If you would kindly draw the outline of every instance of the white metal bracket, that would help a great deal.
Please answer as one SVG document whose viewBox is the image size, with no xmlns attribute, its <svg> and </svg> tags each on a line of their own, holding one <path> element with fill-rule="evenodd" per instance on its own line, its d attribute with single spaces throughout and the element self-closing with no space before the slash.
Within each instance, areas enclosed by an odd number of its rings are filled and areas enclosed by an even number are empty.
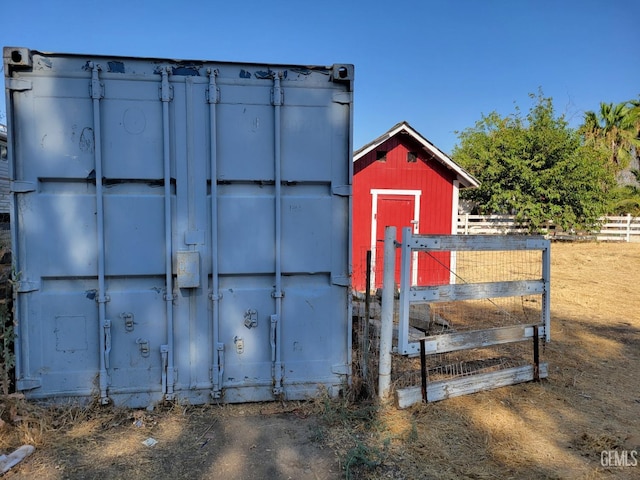
<svg viewBox="0 0 640 480">
<path fill-rule="evenodd" d="M 13 91 L 23 91 L 32 90 L 33 85 L 31 81 L 19 78 L 7 78 L 6 81 L 6 89 Z"/>
</svg>

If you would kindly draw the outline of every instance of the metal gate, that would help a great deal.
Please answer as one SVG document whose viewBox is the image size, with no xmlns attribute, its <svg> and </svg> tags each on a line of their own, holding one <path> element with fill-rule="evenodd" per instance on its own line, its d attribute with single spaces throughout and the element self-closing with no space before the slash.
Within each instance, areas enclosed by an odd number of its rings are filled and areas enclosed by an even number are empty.
<svg viewBox="0 0 640 480">
<path fill-rule="evenodd" d="M 401 277 L 397 352 L 403 355 L 420 357 L 420 385 L 397 389 L 398 406 L 405 407 L 420 401 L 433 401 L 483 390 L 547 377 L 547 364 L 540 361 L 539 337 L 550 342 L 550 242 L 540 236 L 480 236 L 414 235 L 411 226 L 403 229 L 401 248 Z M 427 255 L 445 252 L 450 254 L 451 282 L 446 285 L 411 286 L 412 257 L 416 252 Z M 524 342 L 518 353 L 530 361 L 515 360 L 504 354 L 481 357 L 474 352 Z M 419 331 L 410 332 L 410 313 L 412 305 L 425 305 L 425 326 Z M 461 256 L 466 252 L 475 256 L 486 255 L 469 261 L 477 264 L 476 273 L 461 264 Z M 499 299 L 516 298 L 517 314 L 500 304 Z M 484 300 L 490 307 L 487 314 L 476 305 L 466 308 L 461 304 Z M 526 262 L 516 256 L 509 266 L 509 254 L 521 255 L 531 255 Z M 466 352 L 465 356 L 451 359 L 452 352 Z M 431 369 L 426 366 L 430 357 L 437 359 Z M 496 256 L 487 256 L 484 252 L 493 252 Z M 527 263 L 535 267 L 528 271 Z M 437 307 L 447 305 L 447 309 Z"/>
<path fill-rule="evenodd" d="M 98 397 L 101 401 L 139 407 L 168 398 L 203 404 L 213 398 L 230 403 L 313 396 L 322 384 L 335 394 L 349 379 L 351 350 L 349 298 L 352 88 L 353 66 L 310 67 L 158 60 L 40 53 L 23 48 L 4 49 L 8 109 L 9 146 L 12 181 L 12 240 L 17 277 L 17 387 L 29 398 Z"/>
</svg>

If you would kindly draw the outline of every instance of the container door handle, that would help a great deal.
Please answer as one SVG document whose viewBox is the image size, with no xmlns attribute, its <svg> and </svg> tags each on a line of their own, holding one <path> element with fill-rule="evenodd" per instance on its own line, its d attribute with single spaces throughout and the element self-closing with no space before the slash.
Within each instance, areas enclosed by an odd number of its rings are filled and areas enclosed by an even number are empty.
<svg viewBox="0 0 640 480">
<path fill-rule="evenodd" d="M 105 367 L 106 369 L 110 368 L 110 356 L 112 340 L 111 335 L 111 320 L 107 319 L 104 323 L 104 337 L 105 341 L 104 358 Z"/>
</svg>

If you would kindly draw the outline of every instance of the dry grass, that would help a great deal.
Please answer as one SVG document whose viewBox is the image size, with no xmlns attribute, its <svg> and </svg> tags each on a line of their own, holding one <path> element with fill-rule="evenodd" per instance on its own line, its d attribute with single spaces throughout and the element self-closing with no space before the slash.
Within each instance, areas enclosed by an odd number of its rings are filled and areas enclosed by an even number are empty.
<svg viewBox="0 0 640 480">
<path fill-rule="evenodd" d="M 241 441 L 227 427 L 242 418 L 282 417 L 294 423 L 315 418 L 308 432 L 323 455 L 338 454 L 343 477 L 368 479 L 397 478 L 435 479 L 640 478 L 640 467 L 606 468 L 599 463 L 602 450 L 640 450 L 640 295 L 640 244 L 604 243 L 557 244 L 552 245 L 552 342 L 544 348 L 543 356 L 550 364 L 548 381 L 523 384 L 402 410 L 351 399 L 331 400 L 325 395 L 312 402 L 234 406 L 170 407 L 150 412 L 89 407 L 43 408 L 9 396 L 0 398 L 0 453 L 5 453 L 26 442 L 35 445 L 38 451 L 5 478 L 77 479 L 82 478 L 210 478 L 224 467 L 228 478 L 249 478 L 241 468 L 252 456 L 223 443 L 214 443 L 220 453 L 207 455 L 202 445 L 219 437 Z M 146 448 L 141 442 L 152 435 L 167 448 Z M 338 478 L 318 469 L 307 478 Z M 265 439 L 255 438 L 248 448 Z M 246 436 L 255 435 L 249 427 Z"/>
<path fill-rule="evenodd" d="M 640 450 L 640 383 L 637 376 L 640 367 L 640 244 L 602 243 L 552 244 L 552 342 L 544 347 L 543 356 L 550 366 L 549 379 L 540 383 L 523 384 L 413 408 L 407 411 L 390 410 L 381 414 L 386 424 L 385 431 L 394 433 L 394 440 L 386 464 L 401 465 L 401 473 L 395 478 L 586 478 L 640 478 L 640 467 L 603 468 L 599 462 L 602 450 Z M 389 472 L 380 467 L 362 474 L 362 478 L 389 478 Z"/>
</svg>

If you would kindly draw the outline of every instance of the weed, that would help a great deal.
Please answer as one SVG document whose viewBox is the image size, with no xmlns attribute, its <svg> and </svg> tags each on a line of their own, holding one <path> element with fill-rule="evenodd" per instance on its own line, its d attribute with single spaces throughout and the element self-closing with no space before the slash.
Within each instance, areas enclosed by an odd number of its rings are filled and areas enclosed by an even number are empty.
<svg viewBox="0 0 640 480">
<path fill-rule="evenodd" d="M 413 443 L 417 442 L 419 438 L 418 433 L 417 424 L 415 420 L 416 419 L 412 419 L 411 424 L 411 429 L 408 435 L 408 442 Z"/>
<path fill-rule="evenodd" d="M 5 395 L 9 394 L 11 383 L 11 373 L 15 366 L 14 340 L 15 336 L 14 326 L 6 304 L 0 302 L 0 392 Z"/>
<path fill-rule="evenodd" d="M 382 453 L 377 449 L 371 447 L 357 440 L 356 446 L 350 449 L 347 454 L 345 468 L 345 474 L 347 480 L 351 479 L 351 468 L 359 466 L 363 466 L 368 469 L 374 468 L 380 465 L 382 461 Z"/>
<path fill-rule="evenodd" d="M 326 440 L 327 432 L 325 428 L 317 425 L 316 425 L 311 428 L 311 432 L 309 438 L 312 442 L 318 443 L 322 443 Z"/>
</svg>

